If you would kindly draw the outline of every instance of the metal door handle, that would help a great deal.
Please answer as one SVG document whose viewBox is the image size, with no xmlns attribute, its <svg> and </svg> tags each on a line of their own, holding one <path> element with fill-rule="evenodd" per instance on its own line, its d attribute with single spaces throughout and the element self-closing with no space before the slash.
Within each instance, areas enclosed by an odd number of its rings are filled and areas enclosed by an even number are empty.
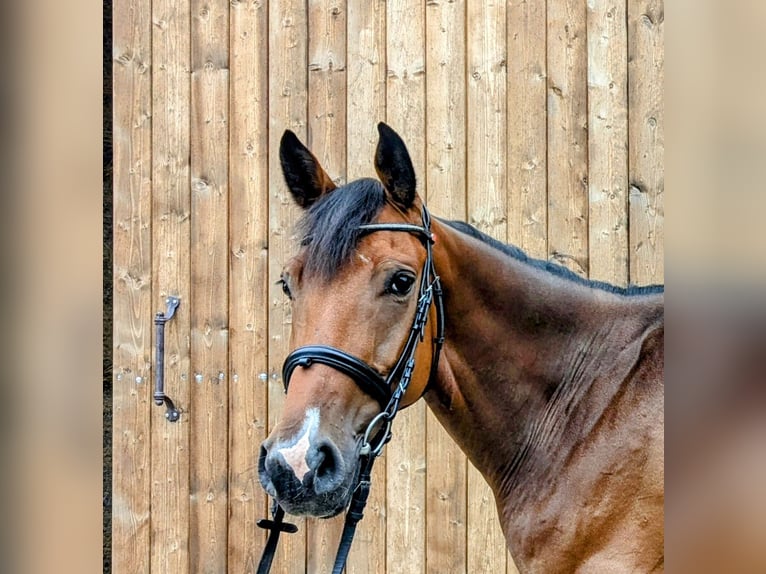
<svg viewBox="0 0 766 574">
<path fill-rule="evenodd" d="M 155 404 L 159 406 L 165 405 L 167 409 L 165 415 L 166 419 L 170 422 L 177 422 L 180 416 L 180 412 L 176 407 L 173 402 L 164 392 L 164 331 L 165 323 L 173 317 L 176 310 L 180 304 L 180 299 L 170 295 L 166 300 L 167 309 L 165 313 L 157 312 L 155 316 L 154 323 L 156 327 L 156 360 L 154 400 Z"/>
</svg>

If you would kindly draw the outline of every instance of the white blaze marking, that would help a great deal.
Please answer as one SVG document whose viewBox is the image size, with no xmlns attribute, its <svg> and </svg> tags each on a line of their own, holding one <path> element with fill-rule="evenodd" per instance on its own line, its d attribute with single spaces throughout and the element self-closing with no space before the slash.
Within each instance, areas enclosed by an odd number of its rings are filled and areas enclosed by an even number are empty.
<svg viewBox="0 0 766 574">
<path fill-rule="evenodd" d="M 291 446 L 277 450 L 283 457 L 288 466 L 292 469 L 298 480 L 302 482 L 309 469 L 306 459 L 310 445 L 310 433 L 319 426 L 319 410 L 315 408 L 307 410 L 302 429 L 302 434 L 298 440 Z"/>
</svg>

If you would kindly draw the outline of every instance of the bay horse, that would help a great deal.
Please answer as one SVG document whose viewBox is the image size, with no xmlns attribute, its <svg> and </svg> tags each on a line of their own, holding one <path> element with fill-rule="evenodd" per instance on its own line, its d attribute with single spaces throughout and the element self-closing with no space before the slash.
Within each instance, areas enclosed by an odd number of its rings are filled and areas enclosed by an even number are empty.
<svg viewBox="0 0 766 574">
<path fill-rule="evenodd" d="M 280 281 L 292 304 L 291 352 L 283 373 L 287 393 L 280 421 L 261 446 L 258 475 L 264 488 L 290 514 L 329 517 L 344 511 L 351 499 L 370 429 L 392 391 L 381 387 L 407 378 L 394 409 L 404 408 L 422 398 L 490 485 L 507 545 L 520 572 L 664 572 L 664 381 L 664 286 L 621 288 L 583 278 L 555 264 L 530 258 L 518 249 L 493 240 L 468 224 L 432 218 L 416 190 L 415 173 L 405 144 L 396 132 L 381 122 L 374 164 L 379 179 L 364 178 L 336 188 L 313 154 L 288 130 L 281 139 L 280 158 L 288 190 L 304 212 L 298 227 L 302 247 L 284 268 Z"/>
</svg>

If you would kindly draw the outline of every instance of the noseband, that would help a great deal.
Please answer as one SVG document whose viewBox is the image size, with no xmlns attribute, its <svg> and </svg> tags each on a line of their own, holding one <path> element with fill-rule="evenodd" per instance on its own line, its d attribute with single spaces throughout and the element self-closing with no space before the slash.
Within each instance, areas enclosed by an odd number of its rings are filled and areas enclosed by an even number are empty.
<svg viewBox="0 0 766 574">
<path fill-rule="evenodd" d="M 405 344 L 395 364 L 385 376 L 362 360 L 342 350 L 326 345 L 313 345 L 300 347 L 288 354 L 283 366 L 283 381 L 286 393 L 293 373 L 297 367 L 308 368 L 313 364 L 324 364 L 344 374 L 353 380 L 361 390 L 375 399 L 383 409 L 370 423 L 364 435 L 360 451 L 361 465 L 356 487 L 349 506 L 333 573 L 341 573 L 344 567 L 358 521 L 362 518 L 370 487 L 370 478 L 374 461 L 391 437 L 391 425 L 400 407 L 401 402 L 410 384 L 415 365 L 415 356 L 418 345 L 423 341 L 430 308 L 436 306 L 436 334 L 433 340 L 433 354 L 427 387 L 436 375 L 441 350 L 444 340 L 444 314 L 441 283 L 434 266 L 432 248 L 434 240 L 430 227 L 430 214 L 424 205 L 421 213 L 422 225 L 391 223 L 374 223 L 359 226 L 360 234 L 366 234 L 381 231 L 411 232 L 420 238 L 426 250 L 426 257 L 421 274 L 416 312 Z M 285 511 L 275 503 L 274 520 L 262 520 L 257 524 L 272 531 L 257 572 L 261 574 L 269 571 L 279 532 L 292 532 L 295 526 L 281 522 Z"/>
</svg>

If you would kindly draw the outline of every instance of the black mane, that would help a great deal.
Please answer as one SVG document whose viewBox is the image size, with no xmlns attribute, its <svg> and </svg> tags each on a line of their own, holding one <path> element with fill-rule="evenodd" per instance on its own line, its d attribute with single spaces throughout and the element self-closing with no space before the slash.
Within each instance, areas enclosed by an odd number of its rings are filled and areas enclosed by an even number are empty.
<svg viewBox="0 0 766 574">
<path fill-rule="evenodd" d="M 370 178 L 362 178 L 329 193 L 309 208 L 298 223 L 298 231 L 301 235 L 301 241 L 308 249 L 305 270 L 306 274 L 316 274 L 328 280 L 351 258 L 360 236 L 359 226 L 371 223 L 387 201 L 385 191 L 380 181 Z M 565 267 L 549 261 L 530 257 L 517 247 L 505 244 L 483 233 L 469 224 L 459 221 L 439 220 L 460 232 L 471 236 L 521 262 L 582 285 L 624 295 L 637 295 L 664 292 L 664 285 L 618 287 L 605 282 L 586 279 Z"/>
<path fill-rule="evenodd" d="M 324 196 L 308 209 L 298 224 L 298 230 L 302 237 L 300 242 L 308 248 L 305 270 L 306 274 L 316 274 L 326 279 L 331 278 L 344 263 L 350 259 L 360 237 L 359 226 L 371 223 L 386 202 L 385 190 L 379 181 L 371 178 L 362 178 L 333 191 Z"/>
<path fill-rule="evenodd" d="M 458 221 L 448 221 L 439 219 L 444 223 L 487 244 L 511 257 L 534 267 L 548 272 L 559 277 L 584 285 L 610 292 L 625 295 L 637 295 L 657 293 L 664 293 L 664 285 L 639 286 L 631 285 L 627 287 L 619 287 L 606 282 L 587 279 L 575 273 L 564 266 L 546 260 L 536 259 L 529 256 L 516 246 L 505 244 L 483 233 L 474 227 L 464 222 Z"/>
</svg>

